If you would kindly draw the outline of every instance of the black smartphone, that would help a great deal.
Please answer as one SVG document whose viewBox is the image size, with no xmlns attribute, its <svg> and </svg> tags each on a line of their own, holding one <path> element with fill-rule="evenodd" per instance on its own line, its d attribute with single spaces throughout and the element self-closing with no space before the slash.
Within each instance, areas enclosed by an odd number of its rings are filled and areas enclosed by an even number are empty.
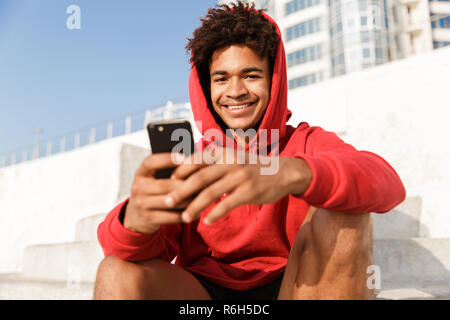
<svg viewBox="0 0 450 320">
<path fill-rule="evenodd" d="M 194 152 L 194 143 L 192 130 L 190 122 L 187 120 L 174 120 L 172 121 L 164 121 L 150 122 L 147 126 L 148 135 L 149 135 L 151 149 L 152 153 L 158 153 L 169 152 L 182 153 L 187 156 Z M 168 169 L 163 169 L 156 172 L 155 177 L 159 179 L 164 178 L 169 178 L 175 169 L 176 168 L 166 168 Z"/>
</svg>

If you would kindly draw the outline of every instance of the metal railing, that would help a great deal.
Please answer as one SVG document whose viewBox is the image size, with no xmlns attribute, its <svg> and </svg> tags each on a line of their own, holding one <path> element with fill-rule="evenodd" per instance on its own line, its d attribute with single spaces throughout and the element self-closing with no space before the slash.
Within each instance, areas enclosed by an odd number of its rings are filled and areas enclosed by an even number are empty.
<svg viewBox="0 0 450 320">
<path fill-rule="evenodd" d="M 32 145 L 18 149 L 14 151 L 0 156 L 0 168 L 49 156 L 55 154 L 70 151 L 88 145 L 108 139 L 128 134 L 145 129 L 147 124 L 152 121 L 179 119 L 183 118 L 188 119 L 192 118 L 192 115 L 190 103 L 185 103 L 175 104 L 169 101 L 164 106 L 154 109 L 149 109 L 137 112 L 118 119 L 100 123 L 86 127 L 80 130 L 43 141 L 36 142 Z"/>
</svg>

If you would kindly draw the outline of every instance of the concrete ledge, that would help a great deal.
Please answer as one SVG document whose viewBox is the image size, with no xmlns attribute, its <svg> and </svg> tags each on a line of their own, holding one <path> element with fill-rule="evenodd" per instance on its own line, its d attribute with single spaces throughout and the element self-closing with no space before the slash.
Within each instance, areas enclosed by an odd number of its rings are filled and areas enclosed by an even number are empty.
<svg viewBox="0 0 450 320">
<path fill-rule="evenodd" d="M 64 282 L 38 280 L 24 277 L 20 275 L 0 275 L 0 300 L 91 300 L 93 296 L 94 283 L 81 283 L 78 285 L 71 285 Z"/>
<path fill-rule="evenodd" d="M 24 256 L 24 264 L 23 273 L 26 277 L 46 280 L 63 281 L 70 281 L 93 282 L 95 279 L 97 268 L 104 256 L 101 248 L 97 241 L 90 241 L 88 242 L 80 242 L 56 244 L 40 245 L 30 246 L 26 248 Z"/>
<path fill-rule="evenodd" d="M 450 300 L 450 285 L 441 285 L 419 286 L 415 287 L 411 285 L 399 285 L 392 288 L 388 288 L 380 290 L 376 292 L 376 299 L 379 300 Z"/>
<path fill-rule="evenodd" d="M 29 162 L 21 163 L 13 166 L 0 169 L 0 203 L 3 213 L 0 218 L 0 241 L 3 245 L 3 255 L 9 258 L 0 260 L 0 273 L 22 272 L 25 264 L 22 260 L 22 253 L 26 246 L 38 243 L 54 243 L 69 242 L 74 240 L 74 226 L 79 220 L 97 213 L 107 213 L 122 200 L 129 195 L 135 171 L 149 153 L 149 149 L 123 143 L 118 139 L 111 139 L 78 149 Z"/>
<path fill-rule="evenodd" d="M 75 237 L 75 241 L 97 241 L 97 229 L 99 224 L 105 220 L 106 214 L 98 214 L 79 220 L 76 225 Z"/>
<path fill-rule="evenodd" d="M 412 239 L 376 239 L 373 246 L 374 264 L 379 266 L 381 274 L 381 288 L 391 287 L 390 283 L 405 283 L 412 284 L 414 288 L 424 283 L 434 283 L 437 281 L 442 284 L 450 285 L 450 239 L 410 238 Z"/>
<path fill-rule="evenodd" d="M 421 230 L 426 232 L 425 227 L 420 221 L 421 215 L 422 201 L 421 197 L 415 196 L 417 197 L 408 197 L 397 207 L 389 212 L 382 214 L 372 213 L 373 227 L 374 239 L 389 238 L 403 238 L 420 237 Z"/>
<path fill-rule="evenodd" d="M 93 294 L 94 284 L 90 282 L 85 282 L 75 285 L 61 281 L 39 280 L 25 277 L 20 274 L 4 274 L 0 276 L 0 300 L 92 300 Z M 388 288 L 384 288 L 376 291 L 375 296 L 376 300 L 438 300 L 443 299 L 450 300 L 450 286 L 440 285 L 436 284 L 416 286 L 405 284 L 392 285 Z"/>
</svg>

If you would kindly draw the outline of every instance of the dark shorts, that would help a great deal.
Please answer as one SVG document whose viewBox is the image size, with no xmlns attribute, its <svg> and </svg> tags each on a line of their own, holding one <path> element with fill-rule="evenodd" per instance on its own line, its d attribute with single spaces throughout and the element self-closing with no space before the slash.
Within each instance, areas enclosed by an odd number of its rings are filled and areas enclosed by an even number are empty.
<svg viewBox="0 0 450 320">
<path fill-rule="evenodd" d="M 198 274 L 192 273 L 207 291 L 213 300 L 276 300 L 278 295 L 278 294 L 284 274 L 281 274 L 280 276 L 270 283 L 259 287 L 244 291 L 235 290 L 229 289 L 208 281 Z"/>
</svg>

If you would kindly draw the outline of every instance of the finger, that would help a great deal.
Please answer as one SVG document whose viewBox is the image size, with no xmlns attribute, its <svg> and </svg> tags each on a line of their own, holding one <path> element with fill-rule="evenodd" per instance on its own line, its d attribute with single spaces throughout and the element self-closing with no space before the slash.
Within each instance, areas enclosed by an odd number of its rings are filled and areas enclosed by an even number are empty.
<svg viewBox="0 0 450 320">
<path fill-rule="evenodd" d="M 238 187 L 227 197 L 218 203 L 203 219 L 203 223 L 207 225 L 211 225 L 212 224 L 232 210 L 239 206 L 243 204 L 248 203 L 247 197 L 243 191 Z"/>
<path fill-rule="evenodd" d="M 183 180 L 185 179 L 197 171 L 206 166 L 206 164 L 185 163 L 180 165 L 174 170 L 174 171 L 171 176 L 171 179 L 178 179 Z"/>
<path fill-rule="evenodd" d="M 165 195 L 180 187 L 184 181 L 180 180 L 172 179 L 155 179 L 151 177 L 141 177 L 136 178 L 133 184 L 132 188 L 136 190 L 136 193 L 142 193 L 148 195 Z"/>
<path fill-rule="evenodd" d="M 153 176 L 157 170 L 168 168 L 172 168 L 177 166 L 184 161 L 184 155 L 179 153 L 156 153 L 158 154 L 153 154 L 145 158 L 141 165 L 136 172 L 136 175 L 145 176 Z"/>
<path fill-rule="evenodd" d="M 209 166 L 197 172 L 184 181 L 182 185 L 171 192 L 166 196 L 166 201 L 168 205 L 174 205 L 184 199 L 194 195 L 214 182 L 224 175 L 228 170 L 228 168 L 222 165 L 215 165 L 213 166 Z"/>
<path fill-rule="evenodd" d="M 208 150 L 203 152 L 202 157 L 203 162 L 209 164 L 213 163 L 218 164 L 242 164 L 251 163 L 247 160 L 249 153 L 242 150 L 236 150 L 232 148 L 227 147 L 223 148 L 219 147 L 212 150 Z"/>
<path fill-rule="evenodd" d="M 182 219 L 186 222 L 192 221 L 198 218 L 203 210 L 207 208 L 210 204 L 219 199 L 225 193 L 230 193 L 239 186 L 239 181 L 230 175 L 226 178 L 221 179 L 211 185 L 207 188 L 202 191 L 188 206 L 184 211 L 182 215 Z"/>
<path fill-rule="evenodd" d="M 183 223 L 180 212 L 177 211 L 173 212 L 164 210 L 151 210 L 153 211 L 147 213 L 147 216 L 148 222 L 154 225 L 161 225 L 168 224 Z"/>
<path fill-rule="evenodd" d="M 145 207 L 143 207 L 147 210 L 155 210 L 153 209 L 159 210 L 157 209 L 164 210 L 173 209 L 182 211 L 192 202 L 194 198 L 192 197 L 186 199 L 179 203 L 174 206 L 168 206 L 165 201 L 165 195 L 154 195 L 147 197 L 145 201 Z"/>
</svg>

